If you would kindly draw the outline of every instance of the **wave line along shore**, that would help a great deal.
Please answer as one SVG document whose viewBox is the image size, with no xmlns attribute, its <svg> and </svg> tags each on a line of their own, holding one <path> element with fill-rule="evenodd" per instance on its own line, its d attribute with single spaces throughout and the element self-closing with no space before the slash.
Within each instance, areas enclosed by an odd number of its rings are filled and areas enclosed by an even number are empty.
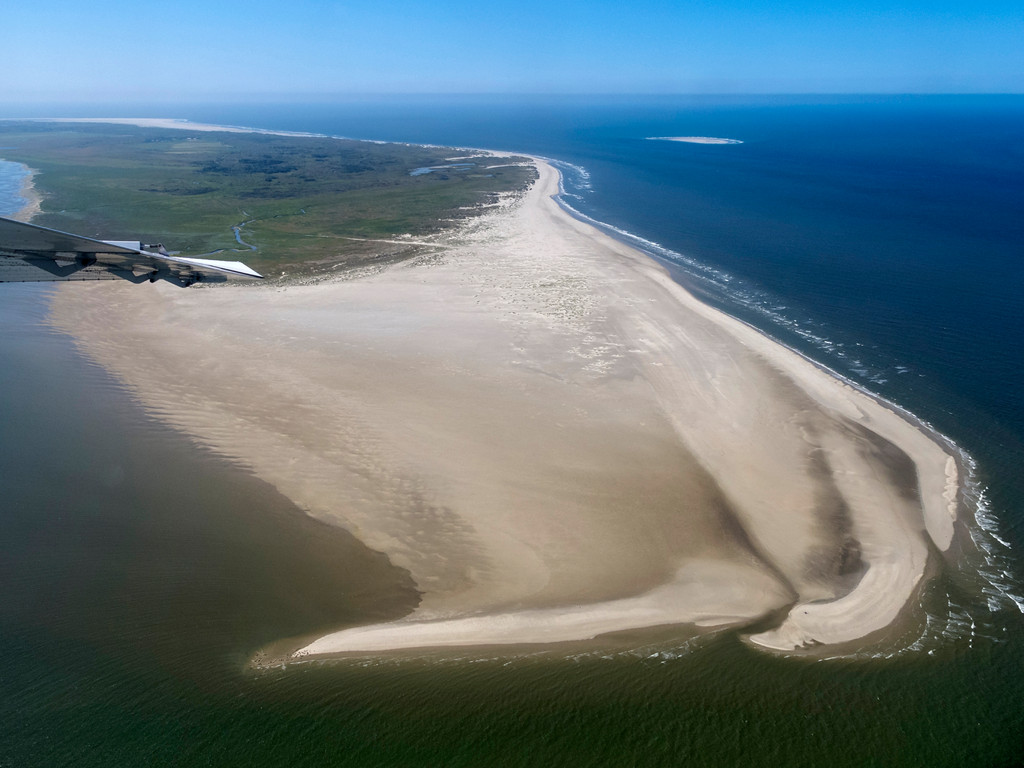
<svg viewBox="0 0 1024 768">
<path fill-rule="evenodd" d="M 744 624 L 789 607 L 778 627 L 749 637 L 756 644 L 780 650 L 853 641 L 889 626 L 916 592 L 927 567 L 930 540 L 944 551 L 951 545 L 958 490 L 956 462 L 934 439 L 890 409 L 744 324 L 696 300 L 649 257 L 569 215 L 557 205 L 558 173 L 538 159 L 539 179 L 522 199 L 474 219 L 450 236 L 447 249 L 370 276 L 323 285 L 205 291 L 125 290 L 114 284 L 61 290 L 53 303 L 54 322 L 68 330 L 91 328 L 78 344 L 126 383 L 152 412 L 204 444 L 245 464 L 312 515 L 347 529 L 411 573 L 423 595 L 421 605 L 406 620 L 333 632 L 298 651 L 303 655 L 439 646 L 576 640 L 624 629 L 680 624 L 708 627 Z"/>
</svg>

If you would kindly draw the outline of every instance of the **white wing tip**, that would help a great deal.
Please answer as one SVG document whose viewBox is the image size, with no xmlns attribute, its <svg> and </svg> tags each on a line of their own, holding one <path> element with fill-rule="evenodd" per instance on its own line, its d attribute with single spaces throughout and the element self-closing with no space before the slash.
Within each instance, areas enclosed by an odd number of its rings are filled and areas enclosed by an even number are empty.
<svg viewBox="0 0 1024 768">
<path fill-rule="evenodd" d="M 249 267 L 240 261 L 229 261 L 184 257 L 170 257 L 172 260 L 231 274 L 257 279 L 263 279 L 264 276 Z"/>
</svg>

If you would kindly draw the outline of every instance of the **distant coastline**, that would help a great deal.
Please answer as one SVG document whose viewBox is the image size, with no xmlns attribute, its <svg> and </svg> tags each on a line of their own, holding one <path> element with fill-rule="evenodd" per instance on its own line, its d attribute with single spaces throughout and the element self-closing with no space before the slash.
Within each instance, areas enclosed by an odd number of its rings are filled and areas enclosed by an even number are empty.
<svg viewBox="0 0 1024 768">
<path fill-rule="evenodd" d="M 125 125 L 148 128 L 176 129 L 194 131 L 229 133 L 253 133 L 267 135 L 301 137 L 323 137 L 322 134 L 303 132 L 272 130 L 195 122 L 181 118 L 125 118 L 111 117 L 107 118 L 73 117 L 66 118 L 56 117 L 46 117 L 44 118 L 0 118 L 0 121 L 11 122 L 96 124 Z"/>
<path fill-rule="evenodd" d="M 41 205 L 42 199 L 34 184 L 35 170 L 27 166 L 23 166 L 26 172 L 21 181 L 21 187 L 19 193 L 24 201 L 24 205 L 12 218 L 21 221 L 28 222 L 41 212 Z"/>
<path fill-rule="evenodd" d="M 701 144 L 728 145 L 745 143 L 741 140 L 724 138 L 692 136 L 686 137 L 647 137 L 647 140 L 656 141 L 667 141 L 688 143 Z"/>
</svg>

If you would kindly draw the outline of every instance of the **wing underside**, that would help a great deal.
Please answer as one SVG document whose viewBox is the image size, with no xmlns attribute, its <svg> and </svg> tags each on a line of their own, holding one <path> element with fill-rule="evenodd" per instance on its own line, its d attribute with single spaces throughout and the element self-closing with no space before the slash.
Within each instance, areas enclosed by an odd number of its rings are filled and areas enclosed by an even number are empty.
<svg viewBox="0 0 1024 768">
<path fill-rule="evenodd" d="M 161 279 L 185 286 L 198 282 L 221 282 L 237 278 L 263 278 L 260 274 L 240 262 L 173 256 L 163 251 L 162 246 L 150 246 L 135 242 L 98 240 L 7 219 L 0 217 L 0 282 L 71 281 L 123 279 L 133 282 L 154 282 Z"/>
</svg>

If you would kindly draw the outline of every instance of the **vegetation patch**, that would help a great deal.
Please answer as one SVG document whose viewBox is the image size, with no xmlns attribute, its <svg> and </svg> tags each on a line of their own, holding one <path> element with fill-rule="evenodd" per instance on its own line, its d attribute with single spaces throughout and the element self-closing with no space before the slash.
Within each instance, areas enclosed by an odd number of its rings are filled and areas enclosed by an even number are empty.
<svg viewBox="0 0 1024 768">
<path fill-rule="evenodd" d="M 449 166 L 453 154 L 466 155 L 462 150 L 322 138 L 224 132 L 191 134 L 186 130 L 146 128 L 110 124 L 2 122 L 0 128 L 4 159 L 25 163 L 39 172 L 34 181 L 43 198 L 42 212 L 34 223 L 93 237 L 161 242 L 181 255 L 238 258 L 269 277 L 324 272 L 407 257 L 416 249 L 368 241 L 429 236 L 478 211 L 501 194 L 521 192 L 537 177 L 525 158 L 484 171 L 477 164 L 444 173 L 412 174 L 416 169 Z"/>
</svg>

